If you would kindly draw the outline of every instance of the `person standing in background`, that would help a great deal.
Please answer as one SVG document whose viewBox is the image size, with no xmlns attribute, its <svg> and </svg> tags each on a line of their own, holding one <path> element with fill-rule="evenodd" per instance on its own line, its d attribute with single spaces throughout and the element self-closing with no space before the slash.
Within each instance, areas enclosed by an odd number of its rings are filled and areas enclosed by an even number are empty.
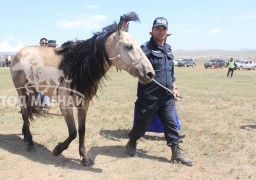
<svg viewBox="0 0 256 180">
<path fill-rule="evenodd" d="M 48 40 L 45 38 L 41 38 L 39 44 L 41 46 L 47 46 Z"/>
<path fill-rule="evenodd" d="M 226 66 L 227 67 L 228 67 L 227 79 L 229 76 L 231 72 L 231 74 L 230 78 L 232 78 L 233 76 L 234 69 L 238 67 L 237 66 L 233 59 L 232 57 L 228 62 Z"/>
<path fill-rule="evenodd" d="M 42 106 L 49 106 L 50 104 L 50 100 L 52 99 L 48 96 L 46 96 L 42 93 L 38 93 L 37 99 L 39 102 L 39 99 L 41 103 L 42 101 Z M 47 38 L 43 38 L 45 37 L 41 38 L 39 44 L 41 45 L 39 46 L 47 47 L 48 43 L 48 42 Z"/>
</svg>

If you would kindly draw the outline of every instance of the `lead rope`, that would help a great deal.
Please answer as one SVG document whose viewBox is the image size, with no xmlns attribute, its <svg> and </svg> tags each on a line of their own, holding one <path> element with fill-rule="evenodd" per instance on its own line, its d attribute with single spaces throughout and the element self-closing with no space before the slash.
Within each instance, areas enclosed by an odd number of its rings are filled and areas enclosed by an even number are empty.
<svg viewBox="0 0 256 180">
<path fill-rule="evenodd" d="M 161 84 L 154 79 L 151 80 L 153 81 L 161 87 L 170 92 L 174 97 L 176 101 L 175 100 L 175 105 L 177 101 L 177 103 L 179 108 L 183 116 L 184 121 L 186 118 L 185 114 L 182 109 L 177 98 L 183 98 L 181 96 L 177 96 L 175 97 L 173 93 L 173 91 L 172 91 Z"/>
</svg>

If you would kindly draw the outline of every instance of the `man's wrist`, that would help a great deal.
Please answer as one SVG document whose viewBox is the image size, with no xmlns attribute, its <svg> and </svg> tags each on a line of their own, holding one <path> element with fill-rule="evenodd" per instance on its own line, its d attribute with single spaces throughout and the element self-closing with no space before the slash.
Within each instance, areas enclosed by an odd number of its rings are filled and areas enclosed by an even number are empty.
<svg viewBox="0 0 256 180">
<path fill-rule="evenodd" d="M 178 90 L 178 86 L 174 86 L 173 89 L 174 90 Z"/>
</svg>

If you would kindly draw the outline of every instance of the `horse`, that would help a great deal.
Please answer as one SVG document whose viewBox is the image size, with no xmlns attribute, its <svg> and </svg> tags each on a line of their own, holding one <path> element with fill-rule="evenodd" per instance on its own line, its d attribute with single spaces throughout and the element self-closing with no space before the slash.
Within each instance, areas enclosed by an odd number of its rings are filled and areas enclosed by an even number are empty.
<svg viewBox="0 0 256 180">
<path fill-rule="evenodd" d="M 11 64 L 10 71 L 13 82 L 18 94 L 23 122 L 22 132 L 24 136 L 24 141 L 29 143 L 27 150 L 31 151 L 35 149 L 33 139 L 30 130 L 30 123 L 35 116 L 48 116 L 47 111 L 41 106 L 36 105 L 36 97 L 39 92 L 44 92 L 44 94 L 51 97 L 54 96 L 55 89 L 57 89 L 56 93 L 60 109 L 68 127 L 68 136 L 66 140 L 57 144 L 52 153 L 56 156 L 61 154 L 77 136 L 77 131 L 73 114 L 73 107 L 77 107 L 78 117 L 79 153 L 81 159 L 82 166 L 92 166 L 94 163 L 86 153 L 85 140 L 85 130 L 86 116 L 90 102 L 96 94 L 98 89 L 102 87 L 102 82 L 107 76 L 107 71 L 113 66 L 120 70 L 125 70 L 132 76 L 137 77 L 140 83 L 146 84 L 152 80 L 155 73 L 151 64 L 132 35 L 128 31 L 129 21 L 140 21 L 138 16 L 134 11 L 121 16 L 118 24 L 114 23 L 102 29 L 102 31 L 94 33 L 92 37 L 86 40 L 77 42 L 68 42 L 59 47 L 55 48 L 36 46 L 28 46 L 23 48 L 17 52 Z M 48 75 L 41 76 L 42 71 Z M 61 80 L 56 81 L 56 76 Z M 64 72 L 63 76 L 58 72 Z M 54 69 L 54 73 L 50 73 Z M 73 103 L 70 103 L 70 98 Z"/>
<path fill-rule="evenodd" d="M 48 89 L 52 87 L 51 85 L 51 81 L 57 85 L 60 84 L 61 77 L 65 78 L 64 75 L 63 71 L 58 69 L 58 68 L 48 66 L 44 66 L 43 62 L 39 60 L 42 65 L 37 64 L 31 64 L 31 62 L 25 61 L 19 62 L 15 64 L 12 68 L 12 71 L 22 70 L 25 70 L 24 71 L 26 75 L 26 79 L 28 80 L 27 85 L 26 83 L 25 88 L 29 91 L 28 85 L 29 87 L 31 83 L 32 84 L 36 87 L 41 87 L 43 86 L 39 84 L 46 81 L 46 88 L 40 93 L 47 93 Z M 57 86 L 52 94 L 56 95 L 57 91 Z M 23 67 L 31 67 L 24 69 L 26 68 L 23 69 Z"/>
</svg>

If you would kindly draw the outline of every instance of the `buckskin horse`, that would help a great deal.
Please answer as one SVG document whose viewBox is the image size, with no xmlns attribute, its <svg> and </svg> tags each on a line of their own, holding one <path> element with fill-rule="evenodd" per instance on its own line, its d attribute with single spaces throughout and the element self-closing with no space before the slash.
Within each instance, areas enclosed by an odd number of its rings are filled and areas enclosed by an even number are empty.
<svg viewBox="0 0 256 180">
<path fill-rule="evenodd" d="M 86 115 L 89 107 L 89 103 L 96 94 L 98 89 L 106 76 L 107 71 L 113 66 L 119 69 L 127 71 L 131 75 L 137 77 L 141 83 L 147 83 L 151 81 L 155 73 L 149 61 L 140 48 L 140 46 L 128 31 L 128 26 L 130 21 L 140 21 L 136 13 L 131 12 L 121 16 L 119 23 L 114 22 L 113 24 L 103 28 L 101 32 L 94 33 L 92 37 L 86 40 L 74 43 L 70 42 L 64 43 L 62 46 L 55 49 L 46 47 L 34 46 L 25 47 L 18 52 L 12 61 L 10 69 L 13 82 L 19 97 L 23 122 L 23 126 L 22 130 L 24 137 L 24 141 L 28 141 L 28 151 L 35 149 L 30 129 L 30 121 L 33 120 L 33 116 L 46 116 L 47 113 L 42 106 L 36 105 L 36 99 L 38 92 L 43 92 L 48 96 L 55 96 L 63 98 L 59 105 L 65 120 L 68 127 L 68 137 L 65 141 L 60 143 L 54 148 L 53 153 L 56 157 L 61 154 L 77 136 L 77 131 L 73 115 L 73 107 L 76 106 L 78 113 L 79 154 L 82 158 L 82 164 L 85 166 L 92 166 L 94 163 L 87 154 L 84 141 L 85 139 L 85 131 Z M 56 71 L 52 75 L 51 71 L 54 67 L 65 75 L 59 75 L 60 81 L 50 81 L 56 79 Z M 49 73 L 41 82 L 40 77 L 42 71 L 46 72 L 48 69 Z M 72 98 L 74 104 L 67 104 L 64 100 Z M 14 68 L 17 63 L 19 63 L 19 68 Z M 40 83 L 35 83 L 35 81 L 40 81 Z M 51 86 L 49 88 L 49 82 L 51 82 Z M 48 82 L 45 78 L 49 78 Z"/>
</svg>

